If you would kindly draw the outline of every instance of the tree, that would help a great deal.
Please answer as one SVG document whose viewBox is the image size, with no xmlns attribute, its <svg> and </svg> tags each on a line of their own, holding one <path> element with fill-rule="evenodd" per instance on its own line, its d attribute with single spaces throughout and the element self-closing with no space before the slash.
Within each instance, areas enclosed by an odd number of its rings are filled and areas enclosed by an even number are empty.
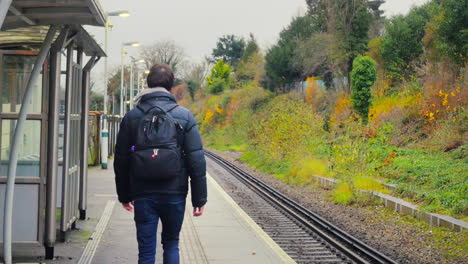
<svg viewBox="0 0 468 264">
<path fill-rule="evenodd" d="M 206 80 L 208 85 L 208 91 L 213 94 L 216 94 L 221 92 L 229 88 L 231 81 L 231 74 L 233 70 L 230 65 L 226 63 L 221 59 L 216 64 L 211 70 L 210 76 L 208 76 Z"/>
<path fill-rule="evenodd" d="M 293 67 L 302 73 L 301 74 L 304 78 L 312 76 L 320 76 L 329 89 L 332 85 L 332 80 L 331 55 L 330 47 L 333 41 L 333 36 L 326 33 L 313 34 L 309 39 L 303 41 L 299 41 L 295 50 L 293 60 Z"/>
<path fill-rule="evenodd" d="M 235 73 L 237 80 L 246 83 L 252 81 L 260 82 L 265 72 L 264 67 L 264 59 L 262 53 L 258 51 L 245 59 L 241 60 L 239 64 Z"/>
<path fill-rule="evenodd" d="M 345 46 L 349 53 L 351 63 L 355 57 L 363 53 L 367 50 L 367 45 L 369 41 L 369 37 L 368 32 L 369 34 L 370 25 L 372 21 L 372 16 L 368 10 L 366 5 L 361 5 L 359 9 L 355 13 L 351 23 L 350 31 L 348 35 L 347 41 L 347 45 Z"/>
<path fill-rule="evenodd" d="M 351 97 L 353 109 L 361 116 L 364 123 L 367 123 L 369 109 L 371 102 L 371 88 L 376 80 L 377 76 L 376 67 L 376 62 L 371 58 L 367 56 L 358 56 L 353 63 L 353 68 L 351 74 Z"/>
<path fill-rule="evenodd" d="M 385 16 L 383 16 L 384 12 L 383 10 L 380 10 L 381 5 L 385 4 L 385 0 L 371 0 L 367 2 L 371 13 L 373 17 L 373 23 L 371 23 L 369 33 L 369 37 L 373 39 L 381 36 L 383 32 L 383 30 L 385 23 Z"/>
<path fill-rule="evenodd" d="M 284 86 L 289 83 L 300 80 L 302 76 L 300 71 L 292 67 L 294 54 L 297 43 L 299 41 L 307 39 L 314 33 L 318 31 L 318 29 L 312 17 L 306 15 L 304 16 L 294 18 L 288 27 L 281 32 L 278 43 L 269 49 L 265 57 L 265 66 L 266 74 L 269 79 L 267 86 L 269 89 L 276 90 L 281 87 L 284 92 Z"/>
<path fill-rule="evenodd" d="M 102 111 L 103 109 L 103 103 L 104 99 L 103 95 L 99 94 L 95 92 L 92 91 L 91 90 L 89 99 L 90 97 L 89 110 L 92 111 Z"/>
<path fill-rule="evenodd" d="M 209 72 L 209 63 L 208 61 L 204 61 L 204 62 L 196 64 L 191 64 L 190 69 L 187 74 L 183 77 L 183 81 L 187 83 L 187 88 L 192 99 L 194 99 L 197 90 L 201 88 Z"/>
<path fill-rule="evenodd" d="M 173 70 L 176 75 L 178 75 L 179 66 L 185 61 L 186 55 L 184 49 L 171 40 L 162 40 L 150 45 L 142 47 L 140 53 L 140 57 L 145 60 L 146 66 L 149 70 L 155 64 L 163 63 L 169 65 Z"/>
<path fill-rule="evenodd" d="M 294 47 L 292 42 L 288 42 L 280 45 L 276 45 L 269 49 L 265 57 L 265 65 L 266 75 L 268 78 L 268 83 L 265 85 L 271 90 L 281 90 L 283 86 L 296 80 L 300 78 L 300 73 L 296 70 L 291 69 L 291 58 L 294 53 Z"/>
<path fill-rule="evenodd" d="M 382 13 L 380 6 L 386 1 L 382 0 L 338 0 L 334 1 L 324 0 L 306 0 L 308 7 L 307 19 L 301 19 L 293 22 L 288 29 L 281 33 L 279 43 L 271 48 L 266 56 L 266 66 L 267 76 L 274 82 L 281 82 L 286 83 L 299 80 L 311 76 L 321 76 L 328 88 L 332 86 L 334 77 L 341 79 L 345 76 L 349 77 L 354 58 L 364 53 L 367 49 L 370 31 L 380 32 L 380 26 L 372 27 L 373 23 L 383 20 Z M 294 24 L 301 25 L 299 30 L 300 34 L 294 36 L 293 32 Z M 295 41 L 286 41 L 292 37 Z M 345 88 L 349 92 L 348 84 Z M 304 37 L 297 38 L 298 35 Z"/>
<path fill-rule="evenodd" d="M 465 63 L 468 55 L 468 1 L 452 0 L 446 0 L 441 3 L 442 11 L 441 18 L 437 30 L 437 34 L 440 42 L 439 47 L 444 53 L 458 63 Z"/>
<path fill-rule="evenodd" d="M 109 106 L 108 108 L 110 113 L 119 113 L 120 106 L 121 82 L 121 67 L 116 67 L 115 69 L 111 70 L 109 74 L 108 85 L 107 84 L 109 98 L 108 102 Z M 126 65 L 124 68 L 124 87 L 127 89 L 130 82 L 130 75 L 129 66 Z M 129 98 L 129 91 L 130 90 L 126 89 L 126 97 Z M 112 108 L 115 106 L 115 109 Z"/>
<path fill-rule="evenodd" d="M 327 6 L 327 1 L 330 1 L 328 0 L 306 0 L 306 1 L 308 8 L 308 16 L 309 16 L 314 20 L 319 32 L 326 32 L 327 30 L 327 21 L 328 17 Z"/>
<path fill-rule="evenodd" d="M 341 79 L 345 76 L 349 78 L 349 74 L 351 70 L 353 61 L 355 57 L 364 53 L 367 49 L 367 44 L 369 41 L 369 36 L 375 37 L 379 35 L 382 29 L 383 11 L 379 7 L 386 1 L 382 0 L 336 0 L 332 1 L 326 0 L 306 0 L 309 10 L 309 15 L 314 19 L 319 31 L 332 38 L 327 49 L 328 58 L 322 61 L 326 64 L 318 65 L 319 61 L 313 64 L 315 68 L 322 72 L 327 72 L 328 84 L 333 77 Z M 316 51 L 315 47 L 309 46 L 308 48 Z M 350 87 L 342 87 L 347 90 Z M 309 43 L 314 42 L 313 38 Z M 307 48 L 304 46 L 303 51 Z"/>
<path fill-rule="evenodd" d="M 332 48 L 332 55 L 334 62 L 337 67 L 335 71 L 339 77 L 345 76 L 349 76 L 354 58 L 367 50 L 367 44 L 369 40 L 369 30 L 372 19 L 372 15 L 368 6 L 368 0 L 339 0 L 335 1 L 326 1 L 326 6 L 328 14 L 328 19 L 327 32 L 335 37 Z"/>
<path fill-rule="evenodd" d="M 250 38 L 242 55 L 241 60 L 242 61 L 246 61 L 252 56 L 259 52 L 260 50 L 254 35 L 251 32 L 250 37 Z"/>
<path fill-rule="evenodd" d="M 245 48 L 245 43 L 244 38 L 233 35 L 226 35 L 219 38 L 216 47 L 212 52 L 212 62 L 216 62 L 222 59 L 224 61 L 228 63 L 235 68 L 236 67 L 244 52 Z"/>
<path fill-rule="evenodd" d="M 256 81 L 260 81 L 260 80 L 264 74 L 264 59 L 261 53 L 255 37 L 251 34 L 245 50 L 241 59 L 238 64 L 236 71 L 236 79 L 242 82 Z"/>
<path fill-rule="evenodd" d="M 424 37 L 426 25 L 430 18 L 429 6 L 431 3 L 418 7 L 412 8 L 410 12 L 406 16 L 400 15 L 394 17 L 388 21 L 385 28 L 387 33 L 382 37 L 379 49 L 380 54 L 383 58 L 385 71 L 388 79 L 394 82 L 414 72 L 414 68 L 411 64 L 415 63 L 423 52 L 422 38 Z"/>
</svg>

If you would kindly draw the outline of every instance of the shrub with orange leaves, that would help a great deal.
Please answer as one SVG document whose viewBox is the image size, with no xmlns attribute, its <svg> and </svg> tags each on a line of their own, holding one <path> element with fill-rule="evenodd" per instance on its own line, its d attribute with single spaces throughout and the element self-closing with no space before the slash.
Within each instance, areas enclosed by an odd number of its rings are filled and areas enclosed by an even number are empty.
<svg viewBox="0 0 468 264">
<path fill-rule="evenodd" d="M 430 124 L 436 120 L 447 119 L 455 122 L 460 119 L 458 117 L 459 113 L 463 111 L 468 99 L 468 90 L 461 88 L 468 86 L 462 75 L 457 78 L 455 82 L 451 83 L 446 80 L 436 79 L 434 76 L 425 82 L 425 102 L 422 108 L 421 113 Z"/>
<path fill-rule="evenodd" d="M 352 113 L 351 104 L 351 102 L 348 95 L 343 93 L 342 93 L 340 94 L 339 94 L 337 99 L 335 103 L 335 106 L 330 116 L 330 121 L 333 127 L 334 126 L 339 126 L 344 122 L 348 120 Z"/>
<path fill-rule="evenodd" d="M 220 108 L 219 104 L 215 104 L 215 111 L 219 114 L 223 114 L 224 110 L 221 108 Z"/>
<path fill-rule="evenodd" d="M 315 77 L 308 77 L 306 81 L 307 82 L 307 86 L 305 90 L 305 99 L 308 104 L 312 105 L 315 111 L 321 111 L 326 107 L 327 103 L 325 99 L 325 92 L 323 88 L 319 86 L 318 82 L 319 78 Z"/>
<path fill-rule="evenodd" d="M 377 132 L 375 128 L 371 127 L 366 127 L 364 128 L 363 129 L 363 135 L 368 138 L 375 138 L 377 136 Z"/>
<path fill-rule="evenodd" d="M 385 162 L 381 165 L 377 167 L 376 168 L 376 169 L 380 169 L 384 167 L 390 166 L 391 165 L 393 161 L 396 157 L 398 153 L 396 151 L 392 151 L 384 161 Z"/>
<path fill-rule="evenodd" d="M 176 97 L 177 101 L 182 101 L 185 97 L 189 96 L 188 90 L 186 84 L 179 84 L 171 89 L 171 93 Z"/>
<path fill-rule="evenodd" d="M 214 111 L 210 109 L 209 108 L 205 114 L 205 117 L 203 121 L 203 123 L 207 124 L 209 125 L 211 121 L 214 116 Z"/>
<path fill-rule="evenodd" d="M 318 79 L 315 77 L 308 77 L 307 80 L 308 85 L 306 89 L 306 102 L 310 104 L 314 104 L 313 100 L 316 99 L 318 91 L 318 85 L 316 81 Z"/>
</svg>

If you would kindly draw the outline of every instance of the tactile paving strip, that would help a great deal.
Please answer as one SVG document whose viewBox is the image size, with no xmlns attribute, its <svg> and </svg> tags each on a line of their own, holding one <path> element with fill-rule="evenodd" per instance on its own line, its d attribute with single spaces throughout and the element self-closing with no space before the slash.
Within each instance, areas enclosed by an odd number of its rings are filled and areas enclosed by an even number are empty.
<svg viewBox="0 0 468 264">
<path fill-rule="evenodd" d="M 182 230 L 180 236 L 180 245 L 179 243 L 180 250 L 181 264 L 207 264 L 208 261 L 201 243 L 198 237 L 195 227 L 193 223 L 192 214 L 190 210 L 192 206 L 187 206 L 185 214 L 184 222 Z"/>
</svg>

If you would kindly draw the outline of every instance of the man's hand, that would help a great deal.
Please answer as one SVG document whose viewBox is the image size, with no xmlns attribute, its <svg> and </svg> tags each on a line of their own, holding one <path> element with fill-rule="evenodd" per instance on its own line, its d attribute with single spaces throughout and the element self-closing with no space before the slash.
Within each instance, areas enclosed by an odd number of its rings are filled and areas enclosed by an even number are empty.
<svg viewBox="0 0 468 264">
<path fill-rule="evenodd" d="M 193 215 L 196 217 L 201 216 L 203 213 L 205 207 L 203 206 L 201 207 L 194 207 L 193 210 Z"/>
<path fill-rule="evenodd" d="M 128 202 L 130 203 L 122 203 L 123 208 L 128 211 L 131 212 L 133 212 L 134 209 L 133 202 Z"/>
</svg>

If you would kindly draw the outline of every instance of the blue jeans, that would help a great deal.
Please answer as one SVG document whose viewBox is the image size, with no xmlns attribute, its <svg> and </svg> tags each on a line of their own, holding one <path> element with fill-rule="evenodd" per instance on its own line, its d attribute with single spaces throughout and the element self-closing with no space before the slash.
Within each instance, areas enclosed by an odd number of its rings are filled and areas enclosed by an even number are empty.
<svg viewBox="0 0 468 264">
<path fill-rule="evenodd" d="M 182 195 L 172 195 L 155 194 L 134 200 L 134 218 L 136 225 L 137 237 L 139 252 L 139 264 L 154 264 L 155 262 L 158 219 L 161 219 L 162 227 L 162 234 L 161 236 L 164 253 L 163 254 L 164 264 L 179 264 L 179 235 L 182 225 L 184 216 L 186 196 Z"/>
</svg>

